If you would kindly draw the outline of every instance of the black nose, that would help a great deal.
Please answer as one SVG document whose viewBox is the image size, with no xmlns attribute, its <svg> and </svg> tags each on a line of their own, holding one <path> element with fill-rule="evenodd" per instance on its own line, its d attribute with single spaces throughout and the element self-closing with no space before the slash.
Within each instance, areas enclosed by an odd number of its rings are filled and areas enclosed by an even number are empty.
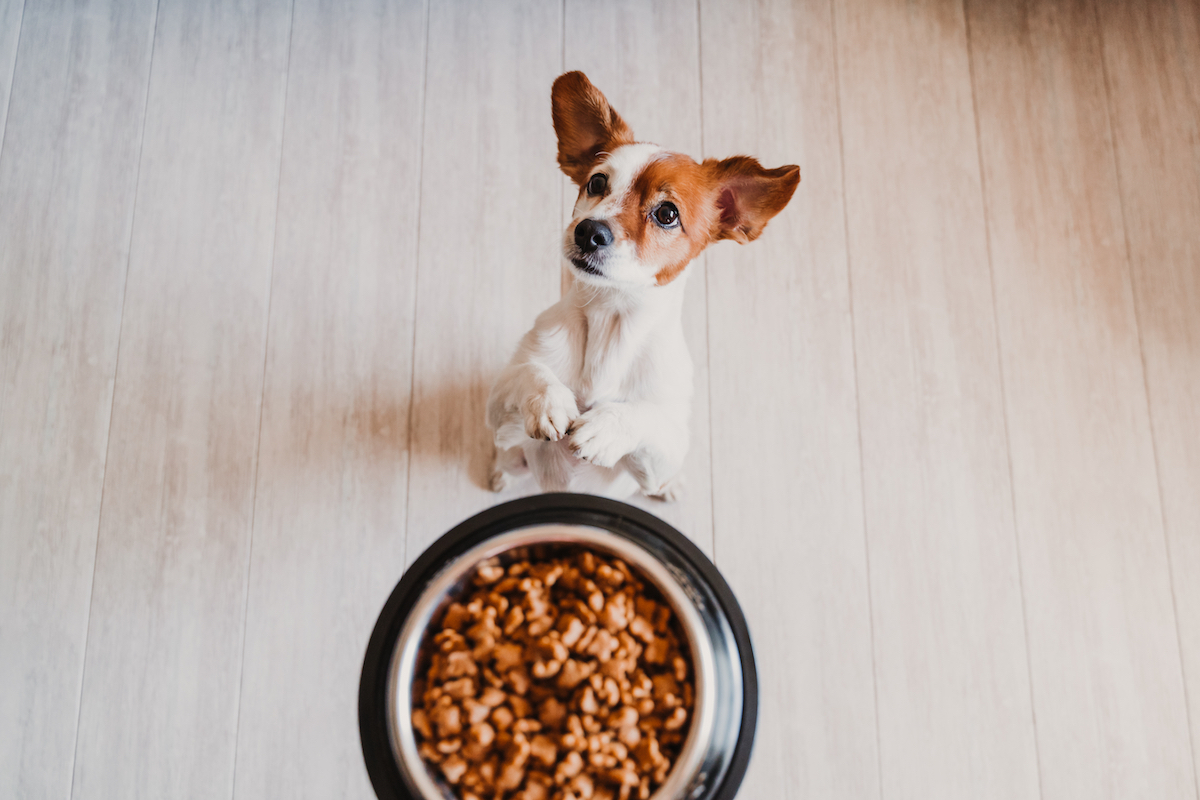
<svg viewBox="0 0 1200 800">
<path fill-rule="evenodd" d="M 612 243 L 614 238 L 611 230 L 607 224 L 602 221 L 591 219 L 584 219 L 577 224 L 575 234 L 575 243 L 584 254 L 591 253 Z"/>
</svg>

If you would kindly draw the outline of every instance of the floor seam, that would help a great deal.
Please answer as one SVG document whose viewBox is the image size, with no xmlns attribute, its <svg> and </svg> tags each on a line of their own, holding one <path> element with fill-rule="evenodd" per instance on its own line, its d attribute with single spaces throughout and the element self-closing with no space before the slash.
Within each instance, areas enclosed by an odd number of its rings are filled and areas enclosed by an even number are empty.
<svg viewBox="0 0 1200 800">
<path fill-rule="evenodd" d="M 840 79 L 840 53 L 838 41 L 835 3 L 831 0 L 829 8 L 840 164 L 843 214 L 843 232 L 846 256 L 846 279 L 852 362 L 854 377 L 855 412 L 858 443 L 860 490 L 860 505 L 870 648 L 871 658 L 876 750 L 876 791 L 880 800 L 884 797 L 877 650 L 875 632 L 874 602 L 871 578 L 870 551 L 866 494 L 867 488 L 863 439 L 862 409 L 857 351 L 857 337 L 854 313 L 854 300 L 847 186 L 843 112 L 841 102 L 842 85 Z"/>
<path fill-rule="evenodd" d="M 105 487 L 109 455 L 113 445 L 112 434 L 116 403 L 124 320 L 133 250 L 133 235 L 136 228 L 138 201 L 140 194 L 140 178 L 141 166 L 144 159 L 145 134 L 153 72 L 153 65 L 157 39 L 157 31 L 161 2 L 156 2 L 154 19 L 150 35 L 150 50 L 146 71 L 142 117 L 139 135 L 137 166 L 133 180 L 134 197 L 130 213 L 126 244 L 125 266 L 118 326 L 118 336 L 113 369 L 113 385 L 110 401 L 110 411 L 107 431 L 104 462 L 101 469 L 101 495 L 96 524 L 96 535 L 92 563 L 92 575 L 88 593 L 89 597 L 82 645 L 83 660 L 80 670 L 78 697 L 70 770 L 69 798 L 74 796 L 75 770 L 78 758 L 84 689 L 86 677 L 88 645 L 90 638 L 90 620 L 95 598 L 96 571 L 104 516 Z"/>
<path fill-rule="evenodd" d="M 1170 592 L 1182 691 L 1184 702 L 1184 716 L 1188 733 L 1189 754 L 1192 768 L 1193 795 L 1200 798 L 1200 778 L 1197 773 L 1195 738 L 1191 716 L 1191 699 L 1189 695 L 1186 664 L 1184 658 L 1170 537 L 1166 517 L 1165 497 L 1162 482 L 1162 473 L 1150 399 L 1151 395 L 1149 383 L 1140 315 L 1138 310 L 1136 282 L 1134 278 L 1134 263 L 1129 233 L 1129 225 L 1113 118 L 1112 90 L 1105 51 L 1103 27 L 1098 6 L 1094 1 L 1092 5 L 1105 93 L 1105 119 L 1112 155 L 1112 166 L 1117 188 L 1126 256 L 1126 273 L 1135 329 L 1137 334 L 1138 351 L 1143 381 L 1143 396 L 1147 415 L 1146 419 L 1153 459 L 1155 483 L 1158 491 L 1159 513 L 1167 571 L 1167 580 Z"/>
<path fill-rule="evenodd" d="M 246 564 L 244 574 L 242 635 L 238 661 L 239 665 L 238 688 L 235 698 L 235 722 L 230 791 L 230 798 L 236 797 L 236 781 L 240 735 L 241 710 L 245 673 L 245 652 L 248 626 L 255 524 L 257 519 L 259 470 L 261 461 L 262 427 L 265 406 L 270 342 L 271 313 L 274 290 L 273 282 L 279 237 L 279 224 L 282 189 L 283 166 L 286 152 L 287 110 L 290 86 L 292 51 L 294 40 L 295 4 L 293 0 L 290 10 L 287 55 L 284 74 L 283 103 L 281 114 L 276 194 L 272 242 L 267 279 L 267 306 L 264 324 L 263 356 L 260 386 L 259 414 L 253 472 L 250 483 L 252 492 Z"/>
<path fill-rule="evenodd" d="M 962 10 L 967 49 L 967 58 L 972 100 L 972 114 L 975 125 L 977 163 L 980 179 L 980 194 L 984 217 L 984 228 L 993 319 L 994 341 L 1000 392 L 1001 412 L 1006 448 L 1013 543 L 1015 551 L 1025 649 L 1026 672 L 1029 690 L 1030 717 L 1038 784 L 1038 797 L 1044 797 L 1043 773 L 1041 761 L 1041 750 L 1037 722 L 1031 640 L 1029 633 L 1028 611 L 1016 497 L 1015 474 L 1012 457 L 1012 443 L 1009 425 L 1006 381 L 1004 369 L 994 263 L 991 239 L 990 212 L 986 189 L 986 179 L 982 150 L 982 131 L 979 115 L 973 57 L 974 51 L 968 5 L 969 0 L 962 0 Z"/>
<path fill-rule="evenodd" d="M 424 178 L 428 85 L 431 19 L 432 13 L 432 0 L 426 0 L 424 11 L 425 32 L 421 100 L 420 140 L 418 148 L 418 167 L 417 182 L 418 192 L 412 286 L 412 344 L 410 358 L 410 381 L 406 451 L 408 462 L 406 469 L 404 546 L 402 552 L 401 566 L 402 572 L 407 569 L 410 553 L 409 543 L 411 536 L 411 488 L 413 468 L 414 426 L 417 391 L 416 377 L 418 318 L 418 300 L 420 273 L 421 227 L 424 202 Z"/>
</svg>

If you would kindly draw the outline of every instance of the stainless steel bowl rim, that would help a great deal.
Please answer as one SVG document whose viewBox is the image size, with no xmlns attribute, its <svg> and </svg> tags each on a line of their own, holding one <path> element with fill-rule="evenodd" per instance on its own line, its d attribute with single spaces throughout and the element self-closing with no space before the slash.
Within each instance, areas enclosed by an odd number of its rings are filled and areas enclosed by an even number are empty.
<svg viewBox="0 0 1200 800">
<path fill-rule="evenodd" d="M 712 741 L 716 685 L 714 646 L 700 614 L 693 604 L 696 592 L 686 585 L 654 555 L 632 539 L 605 529 L 579 524 L 545 523 L 517 528 L 489 538 L 449 560 L 426 584 L 403 625 L 389 667 L 387 701 L 389 732 L 392 749 L 402 772 L 425 800 L 442 800 L 448 795 L 438 786 L 419 754 L 411 722 L 412 686 L 421 645 L 429 624 L 445 598 L 479 563 L 521 547 L 558 544 L 583 546 L 621 558 L 652 583 L 675 610 L 690 646 L 695 682 L 693 717 L 688 737 L 666 782 L 653 794 L 653 800 L 671 800 L 686 797 Z M 732 666 L 740 673 L 736 659 Z"/>
</svg>

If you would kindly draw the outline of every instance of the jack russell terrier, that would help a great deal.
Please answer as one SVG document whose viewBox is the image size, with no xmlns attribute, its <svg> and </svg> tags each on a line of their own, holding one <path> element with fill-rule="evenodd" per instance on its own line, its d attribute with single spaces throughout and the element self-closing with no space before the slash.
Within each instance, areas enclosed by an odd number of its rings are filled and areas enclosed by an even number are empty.
<svg viewBox="0 0 1200 800">
<path fill-rule="evenodd" d="M 768 170 L 746 155 L 698 163 L 688 156 L 635 140 L 630 128 L 583 73 L 576 71 L 557 77 L 552 88 L 552 111 L 560 168 L 580 189 L 563 241 L 563 256 L 574 279 L 564 297 L 539 316 L 491 391 L 486 422 L 494 434 L 496 457 L 490 487 L 499 492 L 516 476 L 531 470 L 542 490 L 584 492 L 624 499 L 637 491 L 669 501 L 681 495 L 683 462 L 689 447 L 693 371 L 681 319 L 687 265 L 710 243 L 730 238 L 742 244 L 757 239 L 770 219 L 786 206 L 800 181 L 799 166 L 791 165 Z"/>
</svg>

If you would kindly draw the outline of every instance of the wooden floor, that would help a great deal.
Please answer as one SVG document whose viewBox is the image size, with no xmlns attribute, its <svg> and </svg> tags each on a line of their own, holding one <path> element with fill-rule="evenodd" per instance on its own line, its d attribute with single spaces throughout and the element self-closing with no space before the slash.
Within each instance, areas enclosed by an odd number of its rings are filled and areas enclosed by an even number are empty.
<svg viewBox="0 0 1200 800">
<path fill-rule="evenodd" d="M 489 451 L 482 410 L 490 382 L 535 314 L 559 296 L 558 240 L 570 197 L 555 166 L 548 87 L 564 69 L 583 68 L 643 138 L 699 156 L 747 153 L 804 170 L 797 196 L 753 246 L 720 243 L 693 265 L 685 321 L 698 376 L 686 500 L 649 505 L 711 554 L 741 599 L 754 635 L 763 695 L 757 745 L 740 797 L 857 800 L 1196 800 L 1200 740 L 1200 4 L 1192 0 L 756 0 L 460 2 L 456 0 L 0 0 L 0 796 L 16 798 L 370 798 L 356 731 L 356 690 L 364 647 L 378 610 L 406 565 L 452 524 L 502 499 L 482 489 Z"/>
</svg>

